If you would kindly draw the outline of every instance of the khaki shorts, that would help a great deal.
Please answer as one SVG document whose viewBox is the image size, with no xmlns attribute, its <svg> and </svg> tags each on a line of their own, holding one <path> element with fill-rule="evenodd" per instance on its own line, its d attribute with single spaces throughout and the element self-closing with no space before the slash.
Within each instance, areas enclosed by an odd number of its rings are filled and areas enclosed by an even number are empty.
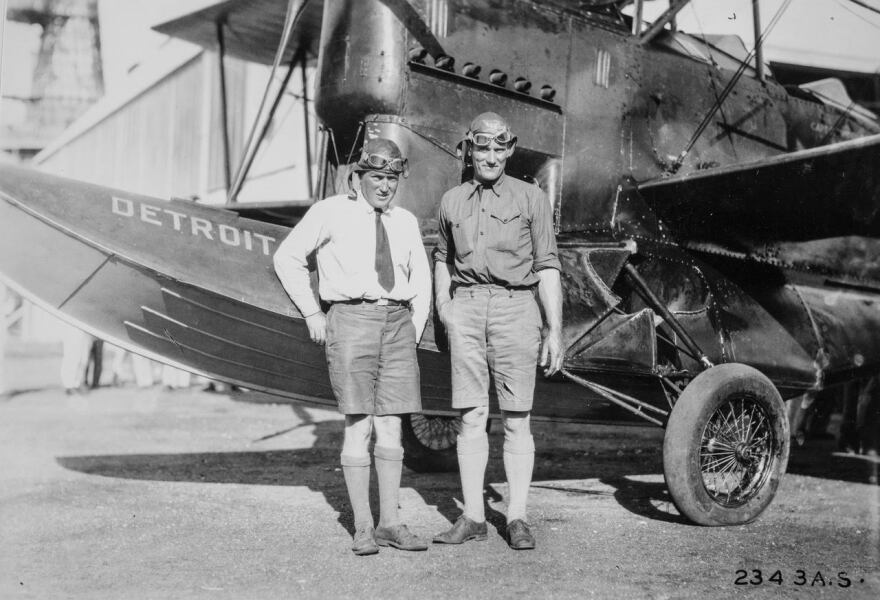
<svg viewBox="0 0 880 600">
<path fill-rule="evenodd" d="M 421 408 L 419 371 L 416 352 L 415 330 L 409 309 L 402 306 L 382 306 L 375 304 L 366 303 L 357 305 L 335 304 L 328 310 L 326 356 L 331 385 L 341 413 L 383 415 L 419 412 Z"/>
<path fill-rule="evenodd" d="M 542 320 L 533 290 L 511 290 L 491 285 L 476 285 L 457 288 L 443 315 L 449 338 L 452 372 L 452 407 L 460 409 L 488 405 L 490 380 L 494 380 L 494 385 L 500 408 L 507 411 L 528 411 L 532 409 L 537 364 L 540 349 Z"/>
</svg>

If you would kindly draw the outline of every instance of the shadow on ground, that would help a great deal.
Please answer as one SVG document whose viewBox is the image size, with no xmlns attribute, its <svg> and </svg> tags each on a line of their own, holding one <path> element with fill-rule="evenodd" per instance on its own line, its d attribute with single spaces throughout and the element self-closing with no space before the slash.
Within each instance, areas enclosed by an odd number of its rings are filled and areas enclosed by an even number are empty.
<svg viewBox="0 0 880 600">
<path fill-rule="evenodd" d="M 317 421 L 300 404 L 290 404 L 298 425 L 273 432 L 254 440 L 254 444 L 303 428 L 310 428 L 315 438 L 310 448 L 227 452 L 122 454 L 57 457 L 57 462 L 64 468 L 90 475 L 123 479 L 214 484 L 305 486 L 324 495 L 329 505 L 339 513 L 339 522 L 353 532 L 352 516 L 339 463 L 339 456 L 342 440 L 342 424 L 341 420 Z M 646 484 L 627 479 L 626 475 L 641 475 L 662 472 L 657 453 L 632 449 L 620 450 L 621 443 L 606 451 L 595 447 L 605 445 L 605 440 L 591 440 L 591 452 L 586 453 L 578 442 L 580 430 L 569 426 L 566 435 L 557 436 L 552 432 L 539 435 L 534 476 L 535 482 L 583 480 L 598 480 L 615 488 L 614 497 L 623 506 L 648 518 L 669 518 L 654 510 L 652 503 L 663 500 L 665 490 L 661 484 Z M 417 491 L 428 505 L 432 505 L 452 523 L 461 512 L 455 499 L 460 497 L 460 485 L 457 473 L 417 473 L 405 470 L 402 484 Z M 492 450 L 486 477 L 487 520 L 502 533 L 506 517 L 492 506 L 504 500 L 494 486 L 505 482 L 501 453 L 502 435 L 498 432 L 491 435 Z M 248 393 L 235 395 L 236 400 L 258 403 L 279 402 L 276 397 Z M 378 508 L 374 477 L 372 506 Z M 549 425 L 535 424 L 538 431 Z"/>
<path fill-rule="evenodd" d="M 793 445 L 791 452 L 787 473 L 792 474 L 858 483 L 878 484 L 878 470 L 880 470 L 880 458 L 874 455 L 839 452 L 837 448 L 837 442 L 832 438 L 809 440 L 802 446 Z"/>
<path fill-rule="evenodd" d="M 324 495 L 329 505 L 339 513 L 339 522 L 353 533 L 352 517 L 339 464 L 339 453 L 342 441 L 342 424 L 340 420 L 316 421 L 299 403 L 290 403 L 298 421 L 296 426 L 270 433 L 253 441 L 257 443 L 305 427 L 311 427 L 315 440 L 311 447 L 286 450 L 154 454 L 129 454 L 58 457 L 57 462 L 64 468 L 91 475 L 124 479 L 219 484 L 305 486 Z M 535 423 L 537 447 L 533 487 L 576 496 L 609 495 L 625 509 L 646 519 L 680 523 L 688 522 L 673 509 L 662 475 L 661 435 L 656 432 L 643 433 L 628 427 L 596 429 L 566 424 L 555 430 L 552 424 Z M 859 482 L 876 481 L 877 463 L 861 457 L 834 454 L 833 443 L 816 442 L 804 447 L 793 447 L 789 473 Z M 417 491 L 428 505 L 432 505 L 452 523 L 460 512 L 455 499 L 461 496 L 457 473 L 417 473 L 405 470 L 402 484 Z M 486 477 L 487 519 L 502 535 L 506 517 L 492 506 L 504 500 L 493 485 L 505 482 L 501 452 L 502 437 L 496 425 L 490 437 L 490 459 Z M 254 403 L 280 403 L 277 397 L 247 392 L 233 394 L 234 400 Z M 374 476 L 372 505 L 376 510 L 379 506 Z M 603 486 L 585 485 L 590 481 L 599 481 Z"/>
</svg>

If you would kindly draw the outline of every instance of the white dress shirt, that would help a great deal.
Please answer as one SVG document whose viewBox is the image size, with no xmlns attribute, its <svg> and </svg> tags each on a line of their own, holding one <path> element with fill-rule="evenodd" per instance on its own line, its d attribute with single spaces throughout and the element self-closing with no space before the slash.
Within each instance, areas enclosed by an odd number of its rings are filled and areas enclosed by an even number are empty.
<svg viewBox="0 0 880 600">
<path fill-rule="evenodd" d="M 431 284 L 430 268 L 415 215 L 400 207 L 390 207 L 381 217 L 387 232 L 395 275 L 394 287 L 389 291 L 380 286 L 375 268 L 376 232 L 375 211 L 359 191 L 354 201 L 346 195 L 331 196 L 314 204 L 279 246 L 274 256 L 276 273 L 285 289 L 303 316 L 310 316 L 321 310 L 312 292 L 307 264 L 307 256 L 316 249 L 320 299 L 326 302 L 342 301 L 362 298 L 372 300 L 383 298 L 411 302 L 413 323 L 419 340 L 426 324 L 430 304 Z"/>
</svg>

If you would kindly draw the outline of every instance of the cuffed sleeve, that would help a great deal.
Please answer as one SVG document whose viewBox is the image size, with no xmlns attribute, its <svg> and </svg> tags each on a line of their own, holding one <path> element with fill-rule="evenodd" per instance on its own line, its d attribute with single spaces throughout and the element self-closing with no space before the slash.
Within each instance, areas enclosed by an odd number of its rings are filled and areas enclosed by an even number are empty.
<svg viewBox="0 0 880 600">
<path fill-rule="evenodd" d="M 534 193 L 530 195 L 530 203 L 532 211 L 530 232 L 532 240 L 533 256 L 533 264 L 532 268 L 534 272 L 549 268 L 561 270 L 561 265 L 559 259 L 553 223 L 552 207 L 547 197 L 539 188 L 535 187 Z"/>
<path fill-rule="evenodd" d="M 447 193 L 442 198 L 440 204 L 438 220 L 438 241 L 432 253 L 433 262 L 450 262 L 449 251 L 449 230 L 446 206 L 447 206 Z"/>
</svg>

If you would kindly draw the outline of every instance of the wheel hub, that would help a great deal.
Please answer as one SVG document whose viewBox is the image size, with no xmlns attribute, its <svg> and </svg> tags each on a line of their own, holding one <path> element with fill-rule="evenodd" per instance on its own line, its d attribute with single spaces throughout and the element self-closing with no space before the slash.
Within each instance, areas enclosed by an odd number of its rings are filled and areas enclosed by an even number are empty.
<svg viewBox="0 0 880 600">
<path fill-rule="evenodd" d="M 742 464 L 748 464 L 752 462 L 753 458 L 752 451 L 749 445 L 745 443 L 739 443 L 736 447 L 735 451 L 735 455 L 738 461 Z"/>
</svg>

